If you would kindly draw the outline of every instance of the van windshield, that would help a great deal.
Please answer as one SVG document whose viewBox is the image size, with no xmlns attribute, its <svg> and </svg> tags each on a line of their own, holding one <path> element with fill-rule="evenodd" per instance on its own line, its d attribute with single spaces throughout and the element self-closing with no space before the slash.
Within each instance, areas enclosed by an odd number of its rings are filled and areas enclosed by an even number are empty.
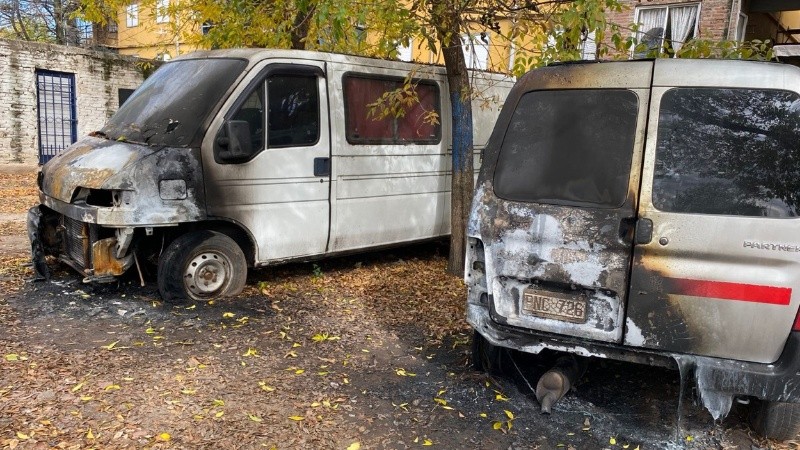
<svg viewBox="0 0 800 450">
<path fill-rule="evenodd" d="M 99 133 L 108 139 L 135 142 L 150 145 L 180 147 L 198 147 L 202 137 L 202 128 L 222 97 L 246 67 L 247 61 L 239 59 L 197 59 L 170 62 L 163 65 L 140 86 L 120 108 Z"/>
</svg>

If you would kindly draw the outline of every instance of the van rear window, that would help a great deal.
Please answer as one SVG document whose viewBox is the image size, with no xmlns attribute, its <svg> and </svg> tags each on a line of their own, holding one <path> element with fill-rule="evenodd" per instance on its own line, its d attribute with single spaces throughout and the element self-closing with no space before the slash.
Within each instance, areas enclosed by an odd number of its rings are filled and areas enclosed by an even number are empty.
<svg viewBox="0 0 800 450">
<path fill-rule="evenodd" d="M 508 126 L 501 148 L 494 176 L 494 189 L 499 197 L 509 200 L 584 207 L 614 208 L 622 206 L 627 197 L 638 109 L 638 97 L 633 91 L 610 89 L 606 90 L 553 90 L 528 92 L 521 97 Z"/>
<path fill-rule="evenodd" d="M 666 92 L 661 99 L 653 190 L 653 205 L 660 210 L 669 212 L 774 217 L 796 217 L 800 198 L 800 150 L 797 140 L 800 135 L 800 96 L 792 92 L 772 90 L 705 88 L 676 88 Z"/>
</svg>

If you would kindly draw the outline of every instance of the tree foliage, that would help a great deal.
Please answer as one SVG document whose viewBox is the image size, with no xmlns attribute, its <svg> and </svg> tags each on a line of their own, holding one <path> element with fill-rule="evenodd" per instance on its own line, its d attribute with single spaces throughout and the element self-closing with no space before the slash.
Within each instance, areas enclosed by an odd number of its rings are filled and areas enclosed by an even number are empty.
<svg viewBox="0 0 800 450">
<path fill-rule="evenodd" d="M 0 37 L 30 41 L 47 42 L 71 45 L 79 44 L 81 38 L 75 13 L 79 7 L 78 0 L 0 0 Z"/>
</svg>

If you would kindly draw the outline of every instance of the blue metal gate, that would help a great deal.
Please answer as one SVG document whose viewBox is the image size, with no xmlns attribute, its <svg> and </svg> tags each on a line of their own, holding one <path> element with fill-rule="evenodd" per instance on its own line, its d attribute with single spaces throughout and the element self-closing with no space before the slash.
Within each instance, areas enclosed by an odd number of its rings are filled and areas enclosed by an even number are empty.
<svg viewBox="0 0 800 450">
<path fill-rule="evenodd" d="M 76 141 L 77 135 L 76 103 L 74 74 L 42 70 L 36 70 L 37 86 L 39 157 L 39 163 L 44 164 L 68 146 Z"/>
</svg>

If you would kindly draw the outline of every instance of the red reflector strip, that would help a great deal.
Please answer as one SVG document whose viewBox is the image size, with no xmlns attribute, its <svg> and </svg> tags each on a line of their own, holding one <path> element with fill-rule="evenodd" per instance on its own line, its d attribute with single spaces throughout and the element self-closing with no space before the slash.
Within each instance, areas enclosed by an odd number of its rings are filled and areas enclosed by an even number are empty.
<svg viewBox="0 0 800 450">
<path fill-rule="evenodd" d="M 790 305 L 792 288 L 755 285 L 715 281 L 672 278 L 665 278 L 665 291 L 673 294 L 729 300 L 733 300 L 780 305 Z"/>
</svg>

